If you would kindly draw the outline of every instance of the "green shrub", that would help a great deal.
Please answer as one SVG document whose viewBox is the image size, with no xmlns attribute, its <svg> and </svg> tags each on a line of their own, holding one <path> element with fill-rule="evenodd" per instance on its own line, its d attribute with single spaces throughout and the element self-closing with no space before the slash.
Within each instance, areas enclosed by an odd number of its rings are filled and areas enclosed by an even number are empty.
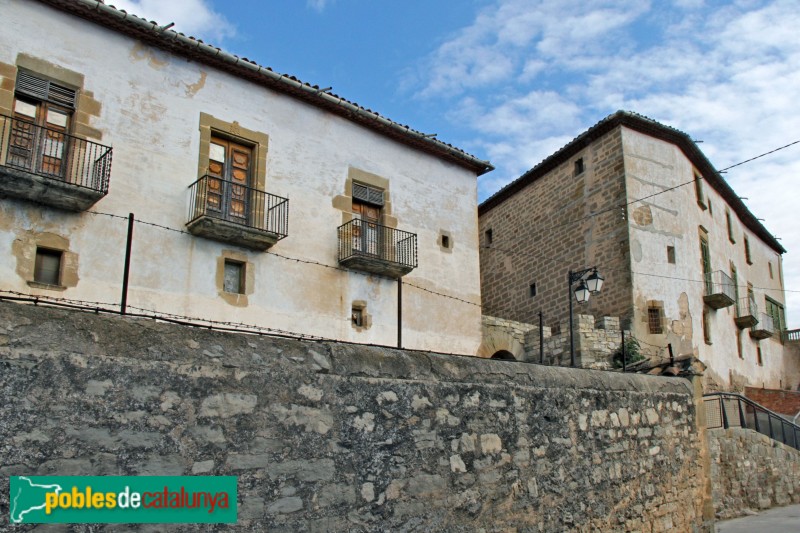
<svg viewBox="0 0 800 533">
<path fill-rule="evenodd" d="M 641 353 L 639 341 L 633 337 L 627 337 L 625 340 L 625 353 L 626 365 L 630 365 L 637 362 L 644 360 L 645 356 Z M 613 364 L 615 368 L 622 368 L 623 364 L 622 355 L 622 342 L 613 354 Z"/>
</svg>

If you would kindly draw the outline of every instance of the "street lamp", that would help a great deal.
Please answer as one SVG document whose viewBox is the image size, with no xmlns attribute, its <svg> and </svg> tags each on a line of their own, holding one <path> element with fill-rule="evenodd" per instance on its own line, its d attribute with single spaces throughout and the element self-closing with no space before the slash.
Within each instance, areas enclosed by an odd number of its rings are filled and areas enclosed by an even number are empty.
<svg viewBox="0 0 800 533">
<path fill-rule="evenodd" d="M 588 301 L 591 294 L 597 294 L 602 288 L 604 279 L 597 271 L 597 267 L 593 267 L 574 272 L 571 269 L 568 273 L 569 309 L 570 349 L 570 356 L 571 366 L 575 368 L 575 354 L 574 343 L 573 320 L 573 303 L 572 299 L 573 293 L 572 286 L 577 282 L 581 282 L 574 292 L 574 296 L 578 303 L 584 303 Z M 585 276 L 590 273 L 591 272 L 590 276 Z"/>
</svg>

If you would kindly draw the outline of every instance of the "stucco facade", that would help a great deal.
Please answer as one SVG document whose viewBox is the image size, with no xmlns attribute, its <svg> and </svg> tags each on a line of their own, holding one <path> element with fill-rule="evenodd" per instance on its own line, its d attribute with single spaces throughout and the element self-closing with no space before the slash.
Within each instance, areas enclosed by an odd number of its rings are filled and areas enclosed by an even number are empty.
<svg viewBox="0 0 800 533">
<path fill-rule="evenodd" d="M 191 40 L 89 1 L 47 2 L 0 0 L 6 29 L 0 36 L 0 115 L 18 116 L 20 70 L 76 91 L 67 134 L 114 148 L 108 193 L 89 208 L 69 211 L 6 195 L 0 201 L 0 290 L 110 304 L 120 303 L 129 212 L 135 218 L 128 297 L 128 307 L 224 322 L 251 324 L 306 335 L 356 342 L 396 345 L 401 320 L 403 347 L 474 354 L 480 343 L 480 294 L 478 257 L 476 176 L 492 167 L 452 147 L 405 128 L 342 99 L 241 60 L 221 62 L 212 49 L 199 52 L 178 48 Z M 229 224 L 213 239 L 195 234 L 187 211 L 205 205 L 218 182 L 206 177 L 204 192 L 189 187 L 214 172 L 215 150 L 227 145 L 246 151 L 246 157 L 232 150 L 231 167 L 242 156 L 253 192 L 245 211 L 269 210 L 267 193 L 289 200 L 287 235 Z M 378 226 L 414 235 L 416 259 L 409 272 L 377 272 L 342 265 L 338 227 L 354 219 L 354 183 L 380 194 Z M 62 252 L 59 283 L 36 283 L 42 249 Z M 6 120 L 3 158 L 8 156 L 10 118 Z M 398 312 L 398 278 L 402 278 L 402 317 Z M 240 277 L 231 290 L 226 274 Z M 401 245 L 390 245 L 392 259 Z M 271 90 L 267 81 L 286 90 Z"/>
<path fill-rule="evenodd" d="M 671 344 L 675 355 L 693 354 L 706 364 L 706 389 L 741 389 L 745 385 L 795 389 L 800 382 L 800 362 L 784 346 L 778 326 L 770 338 L 758 338 L 770 320 L 762 314 L 784 305 L 781 254 L 785 251 L 747 209 L 686 134 L 635 114 L 620 112 L 605 119 L 480 206 L 481 264 L 484 303 L 495 316 L 536 324 L 541 309 L 547 325 L 567 322 L 567 271 L 596 266 L 606 280 L 603 289 L 575 312 L 621 317 L 634 336 L 654 352 Z M 708 296 L 724 292 L 732 297 L 721 303 Z M 704 265 L 700 239 L 707 243 L 708 256 Z M 705 272 L 712 272 L 709 288 Z M 536 282 L 535 296 L 529 286 Z"/>
</svg>

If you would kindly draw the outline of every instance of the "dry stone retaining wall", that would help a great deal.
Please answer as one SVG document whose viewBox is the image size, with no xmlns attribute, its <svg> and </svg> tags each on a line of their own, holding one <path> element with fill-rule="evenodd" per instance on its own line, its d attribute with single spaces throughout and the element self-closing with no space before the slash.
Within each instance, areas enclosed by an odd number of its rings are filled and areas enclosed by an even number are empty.
<svg viewBox="0 0 800 533">
<path fill-rule="evenodd" d="M 709 446 L 711 482 L 715 512 L 718 518 L 731 518 L 744 515 L 749 511 L 757 511 L 773 507 L 800 503 L 800 452 L 755 431 L 741 428 L 706 430 Z"/>
<path fill-rule="evenodd" d="M 239 530 L 280 532 L 311 531 L 707 531 L 702 524 L 702 446 L 692 391 L 685 380 L 619 374 L 332 343 L 312 342 L 220 333 L 153 322 L 0 302 L 0 386 L 4 400 L 0 410 L 0 472 L 3 476 L 28 474 L 95 475 L 197 474 L 238 476 Z M 7 484 L 0 486 L 0 510 L 9 508 Z M 138 531 L 169 531 L 169 526 L 158 525 Z M 8 515 L 0 512 L 0 528 L 6 527 Z"/>
</svg>

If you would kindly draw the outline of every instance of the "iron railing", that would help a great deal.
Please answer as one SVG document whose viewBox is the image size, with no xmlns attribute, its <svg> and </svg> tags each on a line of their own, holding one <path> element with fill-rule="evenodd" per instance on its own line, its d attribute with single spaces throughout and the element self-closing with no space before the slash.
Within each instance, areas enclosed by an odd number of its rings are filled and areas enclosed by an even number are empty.
<svg viewBox="0 0 800 533">
<path fill-rule="evenodd" d="M 719 271 L 709 272 L 705 274 L 705 296 L 710 296 L 718 294 L 723 294 L 729 298 L 732 302 L 736 302 L 736 293 L 733 281 L 724 271 L 718 270 Z"/>
<path fill-rule="evenodd" d="M 760 312 L 758 316 L 758 321 L 757 325 L 752 326 L 750 332 L 751 336 L 760 339 L 771 337 L 776 333 L 776 329 L 774 325 L 773 317 L 766 313 Z"/>
<path fill-rule="evenodd" d="M 354 256 L 364 256 L 413 268 L 417 267 L 417 235 L 372 222 L 359 219 L 355 219 L 338 227 L 339 255 L 339 262 L 344 261 Z"/>
<path fill-rule="evenodd" d="M 756 303 L 754 299 L 750 297 L 745 297 L 739 299 L 736 305 L 736 318 L 741 318 L 750 316 L 754 317 L 758 317 L 758 308 Z"/>
<path fill-rule="evenodd" d="M 271 194 L 264 191 L 209 175 L 205 175 L 189 186 L 190 202 L 188 224 L 201 217 L 209 217 L 275 234 L 281 239 L 288 235 L 288 199 Z"/>
<path fill-rule="evenodd" d="M 107 194 L 109 185 L 112 159 L 112 148 L 74 136 L 58 130 L 37 125 L 25 120 L 0 115 L 0 166 L 22 171 L 39 176 L 64 182 L 79 187 L 84 187 Z"/>
<path fill-rule="evenodd" d="M 784 330 L 784 340 L 787 342 L 800 342 L 800 329 L 796 329 L 792 330 Z"/>
<path fill-rule="evenodd" d="M 754 430 L 784 444 L 800 450 L 800 427 L 776 413 L 741 395 L 732 393 L 712 393 L 703 396 L 706 414 L 706 427 L 710 429 L 737 427 Z"/>
</svg>

